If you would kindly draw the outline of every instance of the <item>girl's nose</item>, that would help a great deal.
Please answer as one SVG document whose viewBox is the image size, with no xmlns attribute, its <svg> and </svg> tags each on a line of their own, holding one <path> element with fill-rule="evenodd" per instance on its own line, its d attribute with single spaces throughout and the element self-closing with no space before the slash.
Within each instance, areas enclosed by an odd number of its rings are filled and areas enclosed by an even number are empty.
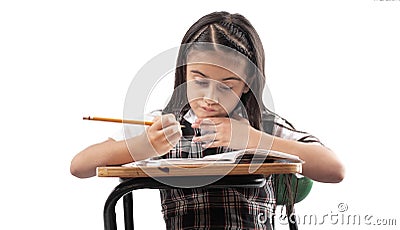
<svg viewBox="0 0 400 230">
<path fill-rule="evenodd" d="M 204 98 L 204 102 L 208 105 L 217 104 L 218 102 L 218 101 L 205 97 Z"/>
<path fill-rule="evenodd" d="M 217 104 L 218 102 L 218 96 L 216 91 L 215 86 L 214 84 L 210 84 L 210 86 L 209 86 L 207 91 L 203 98 L 203 99 L 206 103 L 210 105 L 213 104 Z"/>
</svg>

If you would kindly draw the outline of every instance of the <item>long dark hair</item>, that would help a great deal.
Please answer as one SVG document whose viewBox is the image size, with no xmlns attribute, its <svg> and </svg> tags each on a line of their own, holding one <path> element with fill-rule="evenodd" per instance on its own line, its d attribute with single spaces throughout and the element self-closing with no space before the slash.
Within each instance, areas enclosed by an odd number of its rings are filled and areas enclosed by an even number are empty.
<svg viewBox="0 0 400 230">
<path fill-rule="evenodd" d="M 263 105 L 262 96 L 265 84 L 265 56 L 263 46 L 258 34 L 252 25 L 245 17 L 239 14 L 232 14 L 224 12 L 215 12 L 204 16 L 191 26 L 183 38 L 180 47 L 177 60 L 175 74 L 174 92 L 169 102 L 163 112 L 175 114 L 180 121 L 190 108 L 187 97 L 186 86 L 186 64 L 188 54 L 193 47 L 200 43 L 212 43 L 227 47 L 245 56 L 258 69 L 247 76 L 253 78 L 248 80 L 250 90 L 246 93 L 242 95 L 240 99 L 247 115 L 250 125 L 257 129 L 273 134 L 275 114 Z M 283 193 L 284 200 L 288 217 L 292 212 L 297 191 L 292 191 L 292 182 L 296 184 L 298 180 L 292 180 L 292 176 L 284 174 L 282 177 L 274 177 L 274 183 L 275 193 Z M 277 190 L 279 184 L 283 184 L 284 191 Z"/>
<path fill-rule="evenodd" d="M 262 111 L 265 107 L 262 101 L 262 94 L 265 83 L 265 74 L 264 72 L 265 58 L 263 47 L 260 39 L 256 31 L 249 21 L 243 16 L 239 14 L 231 14 L 227 12 L 213 12 L 201 18 L 189 28 L 182 40 L 178 55 L 176 66 L 175 77 L 174 92 L 168 104 L 164 110 L 165 113 L 174 113 L 180 119 L 190 108 L 186 93 L 186 66 L 187 56 L 190 50 L 195 44 L 204 43 L 212 43 L 227 47 L 245 56 L 257 69 L 248 81 L 252 84 L 249 86 L 250 90 L 242 95 L 240 99 L 249 120 L 251 126 L 257 129 L 261 128 L 261 117 Z"/>
</svg>

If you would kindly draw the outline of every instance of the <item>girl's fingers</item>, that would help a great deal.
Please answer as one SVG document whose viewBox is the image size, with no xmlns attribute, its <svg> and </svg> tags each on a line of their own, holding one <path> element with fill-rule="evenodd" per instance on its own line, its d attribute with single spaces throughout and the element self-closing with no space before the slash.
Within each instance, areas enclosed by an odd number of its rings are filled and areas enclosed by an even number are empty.
<svg viewBox="0 0 400 230">
<path fill-rule="evenodd" d="M 154 129 L 159 130 L 164 129 L 170 126 L 176 125 L 176 124 L 180 125 L 179 124 L 176 120 L 174 115 L 172 114 L 165 114 L 167 115 L 158 116 L 153 119 L 154 124 L 151 127 Z"/>
<path fill-rule="evenodd" d="M 238 145 L 239 143 L 244 141 L 248 142 L 249 123 L 247 119 L 239 117 L 234 117 L 237 119 L 231 118 L 210 118 L 198 119 L 193 123 L 192 128 L 198 128 L 201 130 L 202 136 L 194 137 L 192 141 L 202 143 L 204 147 L 211 148 L 209 147 L 228 146 L 234 148 L 243 147 Z M 248 146 L 246 144 L 244 147 Z"/>
<path fill-rule="evenodd" d="M 163 135 L 168 138 L 169 137 L 173 136 L 179 134 L 177 135 L 182 135 L 182 131 L 181 130 L 180 125 L 177 121 L 175 124 L 169 126 L 164 128 L 163 130 L 162 128 Z"/>
<path fill-rule="evenodd" d="M 160 130 L 162 126 L 162 123 L 160 121 L 161 117 L 159 116 L 155 117 L 154 116 L 153 123 L 149 128 L 149 129 L 156 130 Z"/>
<path fill-rule="evenodd" d="M 154 124 L 148 127 L 148 134 L 150 139 L 153 146 L 165 146 L 161 147 L 162 151 L 166 151 L 177 144 L 182 134 L 180 123 L 175 120 L 175 116 L 172 114 L 167 114 L 154 118 Z"/>
<path fill-rule="evenodd" d="M 220 124 L 218 123 L 216 123 L 209 119 L 205 119 L 198 122 L 196 120 L 196 122 L 192 124 L 192 128 L 198 128 L 205 131 L 216 131 L 216 126 Z"/>
<path fill-rule="evenodd" d="M 222 146 L 224 146 L 224 143 L 220 141 L 213 141 L 215 142 L 206 143 L 202 144 L 202 147 L 205 148 L 214 148 Z"/>
<path fill-rule="evenodd" d="M 203 126 L 212 125 L 216 125 L 221 123 L 222 121 L 228 119 L 226 118 L 200 118 L 196 119 L 194 123 L 191 125 L 205 125 Z"/>
<path fill-rule="evenodd" d="M 202 142 L 206 143 L 208 142 L 212 142 L 216 141 L 216 136 L 217 134 L 215 133 L 211 133 L 213 134 L 209 134 L 202 136 L 197 136 L 192 138 L 193 142 Z"/>
<path fill-rule="evenodd" d="M 167 139 L 169 143 L 172 146 L 170 147 L 174 147 L 179 141 L 182 135 L 181 132 L 176 132 L 171 135 L 167 137 Z"/>
<path fill-rule="evenodd" d="M 153 122 L 156 122 L 160 120 L 161 116 L 154 116 L 153 118 Z"/>
</svg>

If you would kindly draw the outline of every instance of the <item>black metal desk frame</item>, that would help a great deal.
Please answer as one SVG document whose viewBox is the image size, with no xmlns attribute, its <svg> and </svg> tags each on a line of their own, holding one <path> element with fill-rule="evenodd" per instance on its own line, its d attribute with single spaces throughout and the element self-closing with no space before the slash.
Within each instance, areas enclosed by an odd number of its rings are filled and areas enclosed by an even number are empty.
<svg viewBox="0 0 400 230">
<path fill-rule="evenodd" d="M 104 230 L 116 230 L 117 228 L 115 208 L 116 204 L 121 197 L 123 197 L 124 221 L 126 230 L 134 230 L 133 215 L 133 208 L 132 191 L 139 189 L 166 189 L 177 188 L 163 183 L 154 178 L 148 177 L 145 178 L 126 178 L 128 179 L 121 178 L 121 183 L 117 186 L 114 189 L 108 197 L 105 203 L 103 215 L 104 219 Z M 229 175 L 223 177 L 215 182 L 203 187 L 212 188 L 241 187 L 260 187 L 265 186 L 266 180 L 264 175 Z M 194 179 L 192 175 L 187 177 L 179 177 L 182 179 Z M 203 179 L 208 176 L 202 176 Z M 175 181 L 178 177 L 174 177 Z"/>
</svg>

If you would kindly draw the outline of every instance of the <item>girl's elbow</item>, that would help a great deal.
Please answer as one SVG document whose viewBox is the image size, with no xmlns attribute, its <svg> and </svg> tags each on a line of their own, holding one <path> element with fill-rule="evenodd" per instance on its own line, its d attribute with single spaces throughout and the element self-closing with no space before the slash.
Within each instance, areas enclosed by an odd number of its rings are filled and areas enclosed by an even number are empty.
<svg viewBox="0 0 400 230">
<path fill-rule="evenodd" d="M 82 167 L 81 163 L 80 163 L 78 158 L 77 160 L 77 156 L 73 158 L 70 165 L 70 173 L 74 176 L 78 178 L 87 178 L 93 176 L 95 175 L 88 174 L 85 169 L 85 167 Z"/>
<path fill-rule="evenodd" d="M 332 153 L 331 153 L 333 157 L 325 163 L 327 163 L 327 175 L 326 182 L 331 183 L 339 183 L 344 180 L 345 174 L 345 167 L 343 163 Z"/>
<path fill-rule="evenodd" d="M 72 164 L 71 163 L 70 169 L 70 173 L 74 176 L 80 178 L 81 178 L 80 173 L 80 171 Z"/>
<path fill-rule="evenodd" d="M 343 165 L 339 162 L 337 162 L 334 164 L 324 165 L 326 166 L 322 168 L 320 167 L 315 167 L 317 168 L 312 167 L 312 169 L 304 167 L 304 175 L 316 181 L 322 182 L 325 183 L 339 183 L 344 179 L 345 175 L 345 169 Z"/>
<path fill-rule="evenodd" d="M 80 169 L 76 164 L 73 159 L 71 162 L 70 169 L 70 173 L 74 176 L 80 178 L 84 178 Z"/>
<path fill-rule="evenodd" d="M 87 172 L 82 170 L 78 168 L 76 168 L 71 165 L 70 169 L 70 173 L 74 176 L 78 178 L 84 179 L 82 178 L 87 178 L 95 176 L 95 173 Z"/>
<path fill-rule="evenodd" d="M 337 164 L 333 166 L 330 173 L 329 173 L 330 175 L 328 176 L 329 178 L 327 182 L 332 183 L 339 183 L 344 180 L 345 174 L 345 169 L 344 165 L 339 162 Z"/>
<path fill-rule="evenodd" d="M 344 165 L 340 164 L 340 170 L 338 170 L 337 181 L 338 183 L 342 181 L 343 181 L 343 180 L 345 176 L 345 169 Z"/>
</svg>

